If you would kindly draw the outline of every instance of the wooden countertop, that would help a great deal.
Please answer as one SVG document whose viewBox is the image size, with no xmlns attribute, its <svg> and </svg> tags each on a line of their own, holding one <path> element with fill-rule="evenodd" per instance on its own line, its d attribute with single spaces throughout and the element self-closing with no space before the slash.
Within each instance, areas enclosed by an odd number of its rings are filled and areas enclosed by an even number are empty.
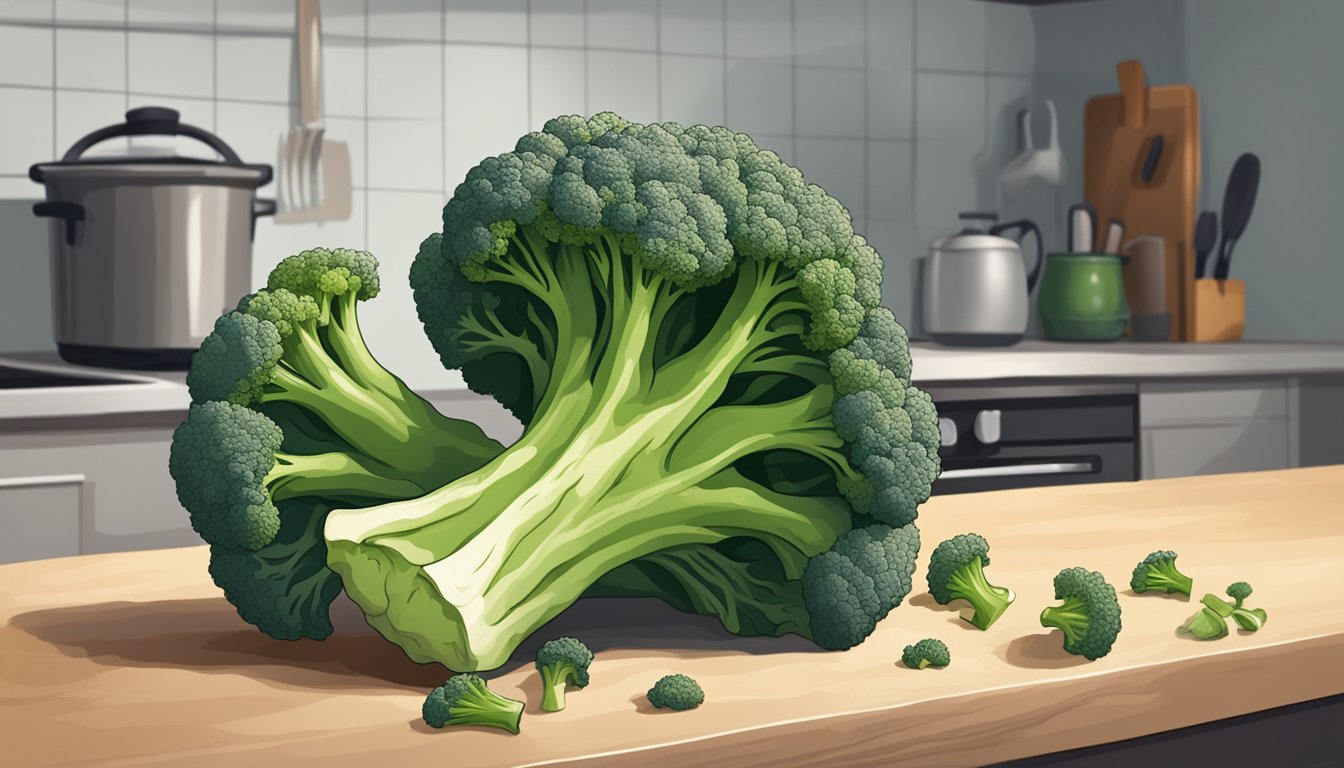
<svg viewBox="0 0 1344 768">
<path fill-rule="evenodd" d="M 864 645 L 844 653 L 823 653 L 797 638 L 733 639 L 704 617 L 687 617 L 652 601 L 587 601 L 539 634 L 576 633 L 597 652 L 589 688 L 571 694 L 565 712 L 540 715 L 531 643 L 491 683 L 500 694 L 529 701 L 519 737 L 481 728 L 433 731 L 419 721 L 424 693 L 446 677 L 441 669 L 412 663 L 367 628 L 348 604 L 336 611 L 337 634 L 326 641 L 272 641 L 241 622 L 208 579 L 204 547 L 53 560 L 0 566 L 0 736 L 11 765 L 128 765 L 351 764 L 483 766 L 565 764 L 875 765 L 968 766 L 1118 740 L 1344 692 L 1344 466 L 1120 484 L 1048 488 L 935 498 L 920 513 L 923 543 L 915 590 Z M 938 541 L 963 531 L 979 531 L 992 542 L 991 580 L 1015 589 L 1018 601 L 988 632 L 977 631 L 931 600 L 922 586 L 927 555 Z M 1039 626 L 1039 611 L 1052 601 L 1052 574 L 1073 564 L 1103 571 L 1121 592 L 1124 629 L 1113 653 L 1092 664 L 1062 652 L 1060 636 Z M 1252 603 L 1269 611 L 1263 630 L 1203 643 L 1178 637 L 1174 629 L 1198 607 L 1197 598 L 1241 578 L 1255 585 Z M 1158 547 L 1178 550 L 1182 569 L 1194 577 L 1196 601 L 1129 593 L 1127 582 L 1134 562 Z M 650 709 L 642 694 L 660 675 L 676 671 L 699 679 L 708 698 L 699 710 L 672 714 Z M 947 669 L 916 671 L 895 666 L 904 645 L 927 635 L 945 639 L 954 659 Z"/>
</svg>

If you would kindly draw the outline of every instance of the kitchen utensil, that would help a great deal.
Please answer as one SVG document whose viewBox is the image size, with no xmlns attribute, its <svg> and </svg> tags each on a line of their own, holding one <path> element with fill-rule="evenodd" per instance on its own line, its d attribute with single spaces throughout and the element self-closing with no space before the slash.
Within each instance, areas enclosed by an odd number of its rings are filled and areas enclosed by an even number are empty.
<svg viewBox="0 0 1344 768">
<path fill-rule="evenodd" d="M 1217 214 L 1212 211 L 1202 211 L 1199 216 L 1196 223 L 1193 240 L 1193 246 L 1196 256 L 1196 262 L 1194 275 L 1197 280 L 1204 276 L 1208 259 L 1216 245 L 1218 237 L 1218 225 Z"/>
<path fill-rule="evenodd" d="M 1161 158 L 1165 141 L 1163 135 L 1159 133 L 1150 138 L 1148 150 L 1145 154 L 1140 173 L 1141 180 L 1146 183 L 1151 182 L 1155 174 Z"/>
<path fill-rule="evenodd" d="M 1047 339 L 1081 341 L 1107 341 L 1120 338 L 1130 318 L 1121 271 L 1121 256 L 1112 254 L 1088 253 L 1051 253 L 1046 256 L 1046 263 L 1038 298 L 1039 314 L 1044 335 Z"/>
<path fill-rule="evenodd" d="M 1100 250 L 1105 253 L 1119 253 L 1125 230 L 1125 226 L 1123 221 L 1117 218 L 1113 218 L 1108 222 L 1106 234 L 1102 246 Z"/>
<path fill-rule="evenodd" d="M 1095 209 L 1089 203 L 1079 203 L 1070 207 L 1068 211 L 1068 248 L 1074 252 L 1092 252 L 1095 246 L 1096 214 Z"/>
<path fill-rule="evenodd" d="M 1084 199 L 1096 207 L 1099 222 L 1115 218 L 1123 220 L 1130 233 L 1158 236 L 1164 238 L 1166 309 L 1171 318 L 1172 340 L 1187 339 L 1191 331 L 1195 258 L 1191 242 L 1197 208 L 1200 173 L 1200 126 L 1198 96 L 1188 85 L 1145 86 L 1145 74 L 1139 61 L 1126 61 L 1116 67 L 1121 92 L 1094 97 L 1086 103 L 1084 118 Z M 1150 182 L 1143 181 L 1143 165 L 1155 134 L 1163 136 L 1162 150 Z"/>
<path fill-rule="evenodd" d="M 1132 284 L 1127 292 L 1130 311 L 1130 330 L 1132 338 L 1137 341 L 1166 341 L 1170 334 L 1170 316 L 1165 307 L 1165 279 L 1166 273 L 1164 239 L 1156 236 L 1143 236 L 1130 241 L 1123 247 L 1130 261 L 1124 272 L 1125 281 Z"/>
<path fill-rule="evenodd" d="M 1221 218 L 1222 233 L 1214 277 L 1219 280 L 1227 280 L 1233 248 L 1244 231 L 1255 204 L 1260 178 L 1260 161 L 1257 155 L 1245 152 L 1236 160 L 1225 189 Z"/>
<path fill-rule="evenodd" d="M 968 346 L 994 346 L 1014 344 L 1025 335 L 1029 314 L 1029 295 L 1039 273 L 1042 247 L 1039 227 L 1028 219 L 990 226 L 986 229 L 968 226 L 959 233 L 934 241 L 925 260 L 922 290 L 923 330 L 931 339 L 942 344 Z M 1030 234 L 1035 234 L 1037 252 L 1030 271 L 1025 270 L 1020 242 L 1001 235 L 1016 232 L 1020 241 Z M 996 220 L 997 214 L 963 213 L 960 218 L 967 221 Z"/>
<path fill-rule="evenodd" d="M 1049 115 L 1049 144 L 1039 149 L 1035 148 L 1030 126 L 1031 110 L 1022 110 L 1019 114 L 1019 146 L 1017 156 L 1000 171 L 1000 181 L 1005 197 L 1010 200 L 1015 198 L 1027 185 L 1036 180 L 1054 186 L 1060 185 L 1066 175 L 1066 162 L 1060 145 L 1057 112 L 1052 100 L 1046 99 L 1045 105 Z"/>
<path fill-rule="evenodd" d="M 351 180 L 349 147 L 343 142 L 334 141 L 326 136 L 322 109 L 321 38 L 318 0 L 298 0 L 296 7 L 296 36 L 299 70 L 300 123 L 282 138 L 280 185 L 280 211 L 276 220 L 282 223 L 340 220 L 348 219 L 351 212 Z"/>
<path fill-rule="evenodd" d="M 62 358 L 74 363 L 132 368 L 184 368 L 220 313 L 233 308 L 251 283 L 251 243 L 256 217 L 274 214 L 275 201 L 255 198 L 256 189 L 272 179 L 271 165 L 245 164 L 222 139 L 200 128 L 182 123 L 175 109 L 144 107 L 126 112 L 126 122 L 94 131 L 77 141 L 58 162 L 40 163 L 30 167 L 29 177 L 45 185 L 47 201 L 34 206 L 34 214 L 51 218 L 50 237 L 54 301 L 55 339 Z M 222 160 L 178 157 L 82 157 L 92 146 L 111 138 L 147 135 L 187 136 L 211 147 Z"/>
</svg>

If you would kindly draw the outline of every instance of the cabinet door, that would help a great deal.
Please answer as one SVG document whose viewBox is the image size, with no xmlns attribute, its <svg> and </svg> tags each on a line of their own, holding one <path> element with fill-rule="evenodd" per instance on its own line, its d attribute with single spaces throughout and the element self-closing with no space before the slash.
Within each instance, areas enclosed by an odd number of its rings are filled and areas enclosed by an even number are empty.
<svg viewBox="0 0 1344 768">
<path fill-rule="evenodd" d="M 1144 430 L 1142 440 L 1143 475 L 1145 479 L 1279 469 L 1288 468 L 1288 423 L 1284 420 L 1267 420 L 1229 424 L 1177 427 Z"/>
<path fill-rule="evenodd" d="M 0 563 L 78 555 L 80 551 L 80 523 L 85 479 L 83 475 L 50 475 L 27 477 L 0 477 Z"/>
</svg>

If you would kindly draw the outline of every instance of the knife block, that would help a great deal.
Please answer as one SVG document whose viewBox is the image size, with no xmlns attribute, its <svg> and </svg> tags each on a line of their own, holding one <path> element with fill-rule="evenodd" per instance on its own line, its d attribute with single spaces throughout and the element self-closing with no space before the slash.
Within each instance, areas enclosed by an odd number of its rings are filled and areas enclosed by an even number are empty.
<svg viewBox="0 0 1344 768">
<path fill-rule="evenodd" d="M 1198 279 L 1194 281 L 1194 309 L 1191 342 L 1225 342 L 1239 340 L 1244 333 L 1245 317 L 1245 284 L 1243 280 Z"/>
</svg>

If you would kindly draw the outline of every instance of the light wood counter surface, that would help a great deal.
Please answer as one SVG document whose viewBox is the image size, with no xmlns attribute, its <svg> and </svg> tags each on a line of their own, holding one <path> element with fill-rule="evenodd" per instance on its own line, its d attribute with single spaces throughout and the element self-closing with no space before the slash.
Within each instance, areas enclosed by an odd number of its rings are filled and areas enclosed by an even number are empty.
<svg viewBox="0 0 1344 768">
<path fill-rule="evenodd" d="M 652 601 L 586 601 L 539 634 L 575 633 L 597 651 L 590 687 L 570 694 L 565 712 L 542 715 L 530 643 L 491 682 L 499 694 L 529 701 L 519 737 L 481 728 L 433 731 L 418 719 L 421 700 L 445 675 L 441 669 L 412 663 L 370 630 L 348 603 L 335 609 L 336 635 L 324 642 L 270 640 L 242 622 L 207 577 L 205 547 L 48 560 L 0 567 L 0 738 L 8 765 L 268 765 L 487 766 L 557 764 L 971 766 L 1129 738 L 1344 692 L 1344 471 L 1344 466 L 1132 483 L 1034 489 L 935 498 L 920 511 L 923 542 L 915 590 L 864 645 L 844 653 L 822 653 L 798 638 L 745 639 L 728 636 L 710 618 L 685 616 Z M 1018 601 L 988 632 L 977 631 L 928 596 L 924 578 L 928 555 L 939 540 L 967 530 L 979 532 L 991 541 L 990 581 L 1015 589 Z M 1062 652 L 1060 634 L 1039 626 L 1039 611 L 1052 601 L 1052 576 L 1072 564 L 1101 570 L 1121 593 L 1123 631 L 1112 654 L 1092 663 Z M 1197 598 L 1239 579 L 1254 584 L 1251 604 L 1269 611 L 1263 630 L 1204 643 L 1178 637 L 1175 629 L 1198 608 Z M 1194 577 L 1194 600 L 1130 593 L 1127 582 L 1134 563 L 1154 549 L 1176 549 L 1182 570 Z M 706 690 L 706 705 L 684 714 L 651 710 L 642 694 L 657 678 L 672 671 L 693 675 Z M 947 669 L 916 671 L 896 666 L 903 646 L 927 635 L 945 639 L 954 660 Z"/>
</svg>

